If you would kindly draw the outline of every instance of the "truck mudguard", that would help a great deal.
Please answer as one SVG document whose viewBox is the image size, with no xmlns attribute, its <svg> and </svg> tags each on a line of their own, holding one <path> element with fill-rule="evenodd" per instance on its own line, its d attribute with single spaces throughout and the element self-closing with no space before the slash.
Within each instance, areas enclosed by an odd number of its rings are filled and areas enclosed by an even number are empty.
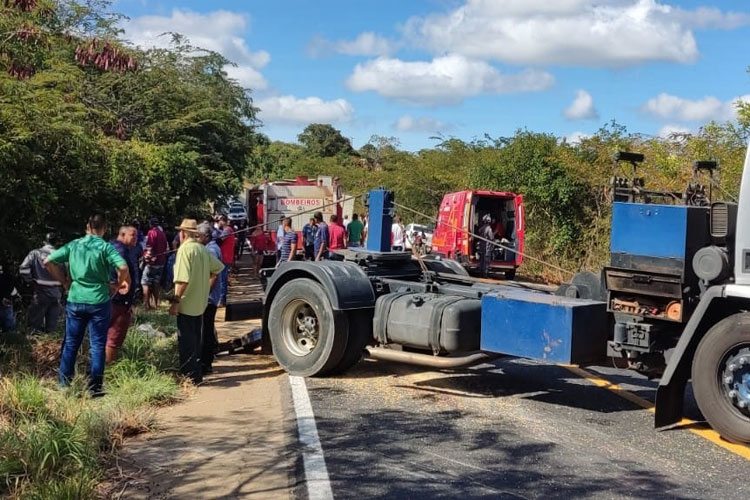
<svg viewBox="0 0 750 500">
<path fill-rule="evenodd" d="M 276 269 L 267 283 L 265 297 L 265 307 L 268 308 L 276 293 L 281 286 L 292 278 L 308 277 L 318 282 L 324 287 L 334 310 L 348 310 L 374 307 L 376 298 L 373 288 L 367 276 L 360 266 L 354 263 L 337 261 L 320 261 L 316 262 L 302 261 L 294 261 L 285 263 Z"/>
<path fill-rule="evenodd" d="M 374 308 L 376 299 L 374 291 L 369 279 L 360 266 L 351 262 L 331 261 L 293 261 L 288 262 L 277 268 L 269 279 L 265 288 L 263 308 L 263 332 L 261 344 L 263 354 L 272 354 L 272 347 L 268 330 L 268 317 L 271 303 L 279 289 L 290 280 L 297 278 L 310 278 L 320 283 L 325 290 L 334 311 Z"/>
<path fill-rule="evenodd" d="M 469 274 L 463 266 L 455 260 L 439 258 L 431 255 L 427 255 L 422 258 L 423 262 L 429 270 L 437 273 L 454 274 L 462 276 L 469 276 Z"/>
<path fill-rule="evenodd" d="M 661 378 L 657 392 L 655 406 L 655 427 L 659 428 L 675 424 L 682 419 L 685 388 L 691 373 L 692 359 L 698 344 L 705 333 L 716 321 L 707 314 L 717 302 L 721 301 L 724 296 L 724 286 L 715 286 L 710 288 L 705 292 L 687 324 L 668 360 L 667 366 Z"/>
</svg>

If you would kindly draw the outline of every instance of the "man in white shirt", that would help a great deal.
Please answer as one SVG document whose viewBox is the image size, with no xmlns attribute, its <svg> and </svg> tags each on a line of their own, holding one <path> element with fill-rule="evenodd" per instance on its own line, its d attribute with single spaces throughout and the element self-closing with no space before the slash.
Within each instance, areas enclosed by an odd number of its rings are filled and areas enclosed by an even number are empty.
<svg viewBox="0 0 750 500">
<path fill-rule="evenodd" d="M 400 216 L 396 216 L 392 225 L 391 231 L 391 235 L 392 251 L 404 251 L 404 227 L 401 220 Z"/>
</svg>

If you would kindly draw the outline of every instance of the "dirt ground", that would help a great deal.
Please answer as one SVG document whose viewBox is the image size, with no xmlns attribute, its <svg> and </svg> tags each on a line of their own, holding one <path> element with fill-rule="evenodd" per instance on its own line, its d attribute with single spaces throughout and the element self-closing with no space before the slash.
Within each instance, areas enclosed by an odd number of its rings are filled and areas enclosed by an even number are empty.
<svg viewBox="0 0 750 500">
<path fill-rule="evenodd" d="M 158 415 L 163 427 L 157 432 L 126 441 L 117 463 L 124 476 L 114 498 L 141 499 L 288 499 L 294 497 L 296 462 L 297 458 L 294 410 L 287 405 L 290 400 L 287 376 L 270 356 L 235 354 L 217 357 L 213 372 L 184 402 L 160 409 Z M 259 284 L 248 279 L 244 260 L 230 285 L 230 302 L 256 298 L 260 292 Z M 259 320 L 224 323 L 224 308 L 217 313 L 217 330 L 220 342 L 243 335 L 260 325 Z"/>
</svg>

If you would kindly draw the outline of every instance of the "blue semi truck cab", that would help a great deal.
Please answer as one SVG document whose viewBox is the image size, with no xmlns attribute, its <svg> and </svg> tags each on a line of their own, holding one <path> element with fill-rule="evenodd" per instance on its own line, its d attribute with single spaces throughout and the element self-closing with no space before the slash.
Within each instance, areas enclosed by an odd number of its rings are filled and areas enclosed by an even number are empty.
<svg viewBox="0 0 750 500">
<path fill-rule="evenodd" d="M 288 373 L 303 376 L 322 376 L 345 372 L 365 356 L 440 368 L 465 366 L 503 354 L 559 363 L 586 365 L 604 361 L 608 356 L 619 358 L 629 367 L 660 379 L 656 402 L 656 427 L 668 426 L 681 420 L 686 385 L 691 378 L 696 399 L 707 421 L 728 440 L 750 443 L 750 300 L 750 156 L 745 165 L 739 203 L 710 203 L 704 186 L 692 183 L 684 193 L 646 192 L 643 180 L 614 178 L 610 264 L 599 273 L 582 272 L 552 293 L 518 282 L 489 283 L 470 277 L 458 262 L 436 257 L 415 257 L 411 253 L 390 251 L 390 230 L 394 208 L 394 193 L 385 189 L 372 190 L 367 198 L 370 231 L 365 248 L 338 251 L 328 260 L 320 262 L 293 261 L 264 272 L 263 329 L 264 346 Z M 643 156 L 626 152 L 619 159 L 636 164 Z M 242 315 L 233 313 L 230 305 L 227 314 L 239 319 Z"/>
</svg>

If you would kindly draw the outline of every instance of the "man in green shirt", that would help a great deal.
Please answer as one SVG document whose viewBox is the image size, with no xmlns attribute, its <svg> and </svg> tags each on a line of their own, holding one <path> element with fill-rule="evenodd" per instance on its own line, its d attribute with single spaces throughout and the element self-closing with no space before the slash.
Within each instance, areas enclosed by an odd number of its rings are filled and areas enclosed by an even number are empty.
<svg viewBox="0 0 750 500">
<path fill-rule="evenodd" d="M 75 240 L 51 253 L 45 260 L 44 265 L 55 280 L 59 281 L 68 292 L 66 308 L 66 328 L 59 371 L 59 382 L 64 387 L 69 385 L 74 375 L 76 358 L 87 327 L 89 328 L 90 356 L 89 388 L 94 395 L 101 395 L 105 360 L 105 348 L 111 313 L 110 294 L 110 273 L 113 268 L 117 270 L 116 293 L 126 294 L 131 286 L 127 263 L 118 253 L 112 245 L 102 239 L 106 229 L 106 221 L 104 216 L 98 214 L 90 217 L 86 229 L 86 236 Z M 68 263 L 69 280 L 57 265 Z"/>
<path fill-rule="evenodd" d="M 202 336 L 203 314 L 207 307 L 210 290 L 217 276 L 224 268 L 224 264 L 210 254 L 206 248 L 198 239 L 197 220 L 185 219 L 179 227 L 181 244 L 176 256 L 174 273 L 175 293 L 169 313 L 177 316 L 178 344 L 181 372 L 192 379 L 195 384 L 202 382 L 202 366 L 200 360 L 202 349 Z"/>
<path fill-rule="evenodd" d="M 362 245 L 362 238 L 364 229 L 364 225 L 359 219 L 358 214 L 354 213 L 352 216 L 352 220 L 347 226 L 347 235 L 348 247 L 352 248 L 361 247 Z"/>
</svg>

